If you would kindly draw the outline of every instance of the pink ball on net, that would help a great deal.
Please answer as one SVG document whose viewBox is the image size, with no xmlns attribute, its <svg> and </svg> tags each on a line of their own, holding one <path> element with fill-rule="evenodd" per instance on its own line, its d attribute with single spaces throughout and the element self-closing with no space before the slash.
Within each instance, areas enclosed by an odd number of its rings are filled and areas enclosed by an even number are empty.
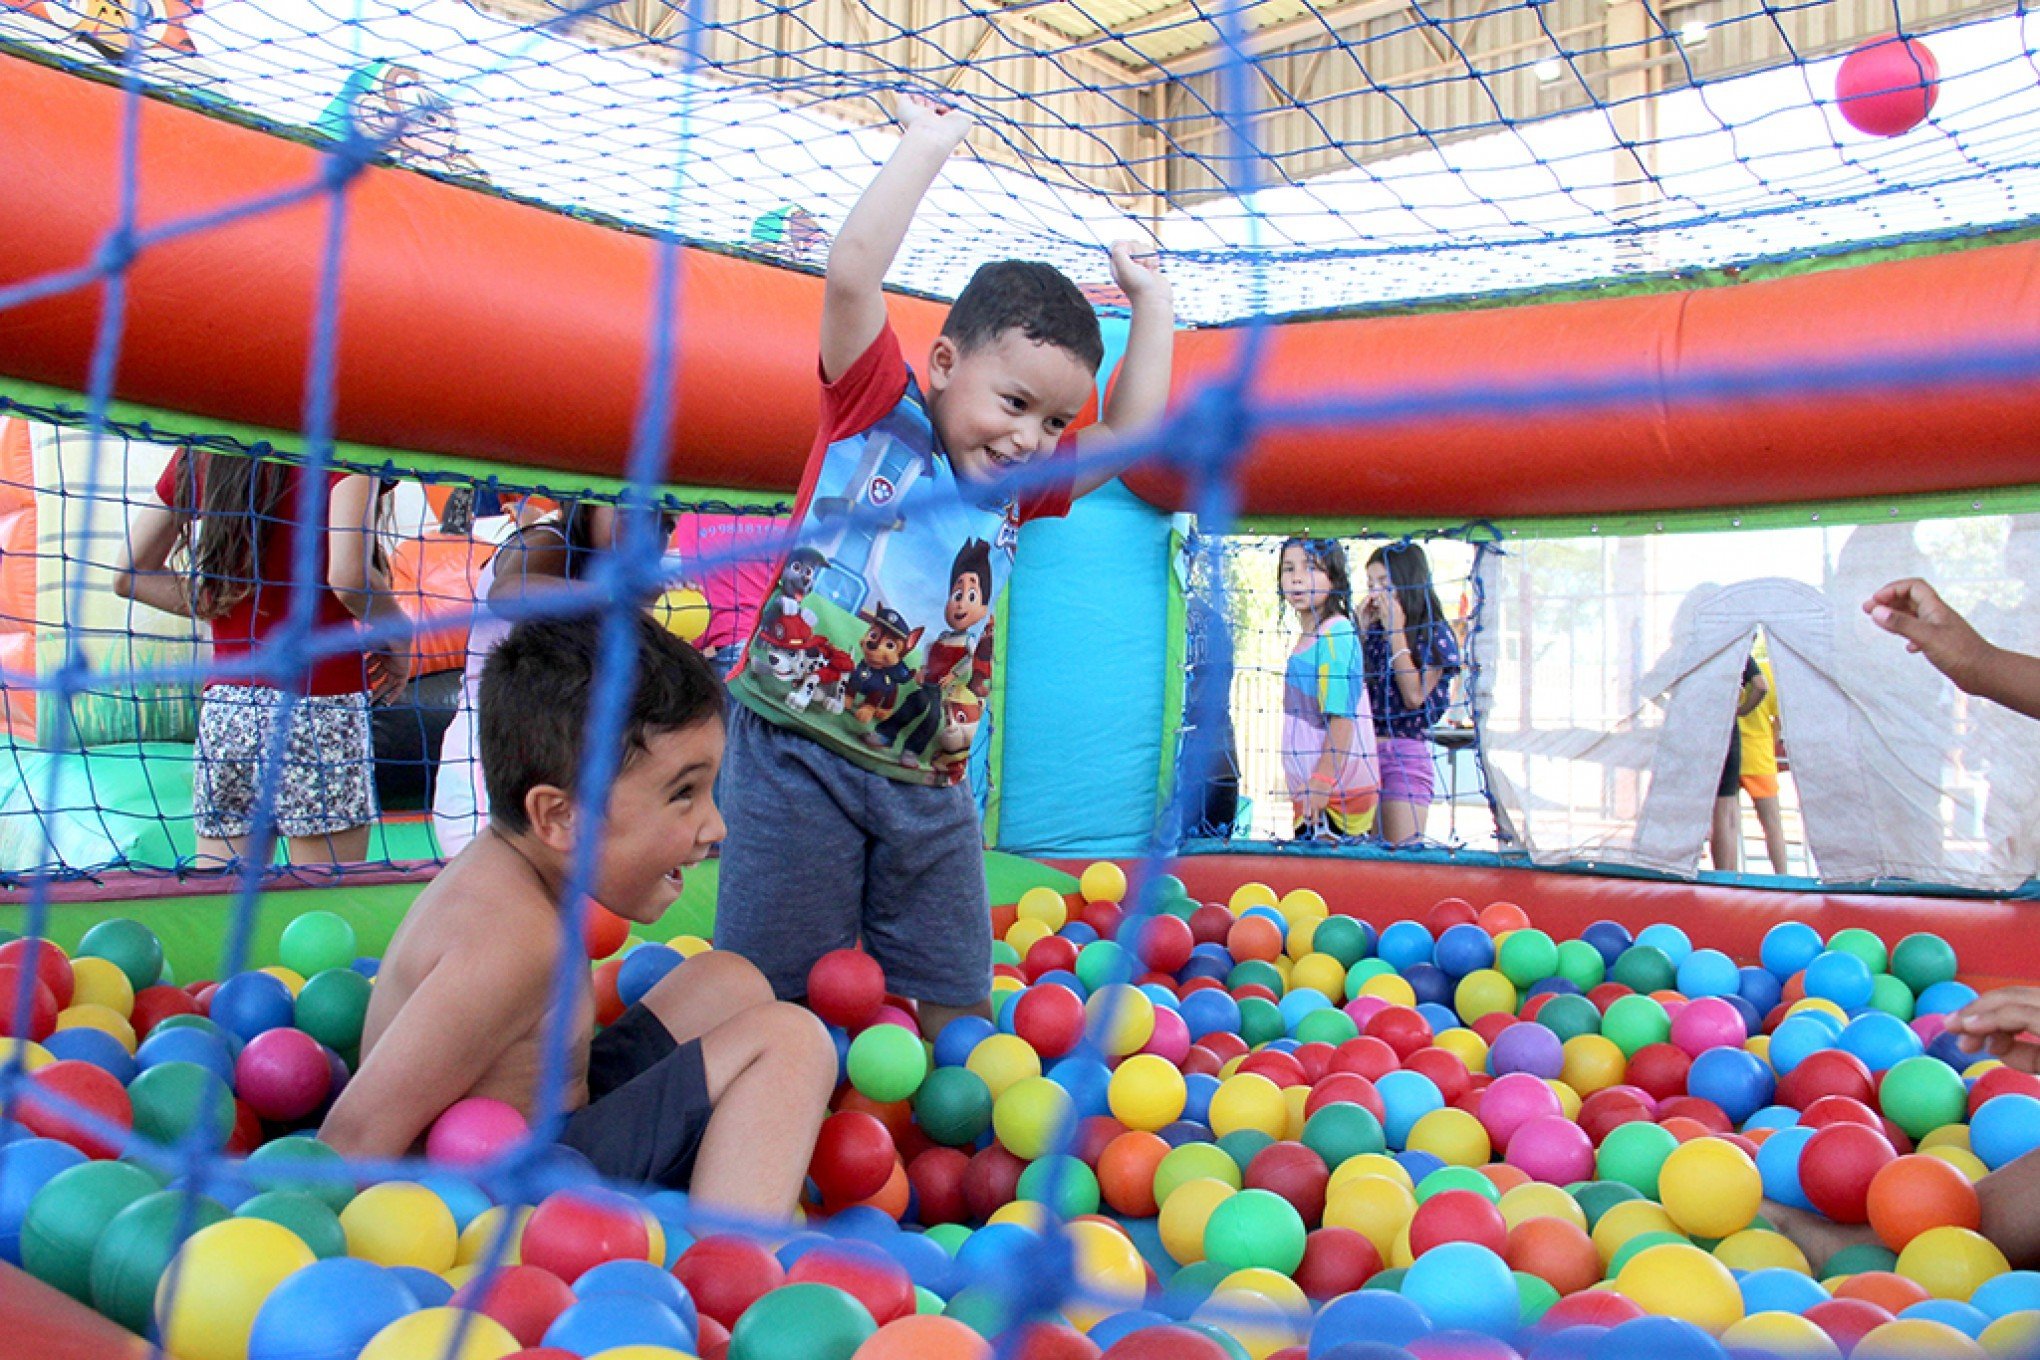
<svg viewBox="0 0 2040 1360">
<path fill-rule="evenodd" d="M 1836 93 L 1840 111 L 1849 125 L 1866 134 L 1894 138 L 1912 130 L 1928 117 L 1938 98 L 1939 64 L 1924 43 L 1914 39 L 1888 37 L 1863 44 L 1850 52 L 1837 72 Z"/>
<path fill-rule="evenodd" d="M 427 1136 L 426 1151 L 431 1161 L 460 1165 L 484 1163 L 499 1156 L 528 1134 L 529 1126 L 522 1114 L 504 1102 L 484 1097 L 469 1097 L 450 1106 L 435 1122 Z"/>
</svg>

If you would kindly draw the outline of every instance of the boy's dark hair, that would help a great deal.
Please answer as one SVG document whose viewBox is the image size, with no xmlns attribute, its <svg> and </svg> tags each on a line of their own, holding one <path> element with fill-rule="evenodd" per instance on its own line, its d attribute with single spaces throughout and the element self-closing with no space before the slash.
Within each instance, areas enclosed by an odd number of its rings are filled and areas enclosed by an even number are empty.
<svg viewBox="0 0 2040 1360">
<path fill-rule="evenodd" d="M 534 619 L 519 622 L 490 655 L 480 681 L 478 727 L 480 756 L 492 819 L 517 834 L 529 830 L 524 801 L 530 789 L 541 784 L 572 790 L 578 770 L 599 652 L 600 616 Z M 710 665 L 691 647 L 643 615 L 633 617 L 636 644 L 634 685 L 622 727 L 623 768 L 645 748 L 648 735 L 724 717 L 724 692 Z"/>
<path fill-rule="evenodd" d="M 1095 310 L 1075 284 L 1054 266 L 1039 262 L 1008 260 L 981 265 L 952 306 L 941 331 L 965 353 L 995 342 L 1004 331 L 1017 328 L 1032 342 L 1053 344 L 1069 353 L 1095 374 L 1103 362 L 1104 348 Z"/>
</svg>

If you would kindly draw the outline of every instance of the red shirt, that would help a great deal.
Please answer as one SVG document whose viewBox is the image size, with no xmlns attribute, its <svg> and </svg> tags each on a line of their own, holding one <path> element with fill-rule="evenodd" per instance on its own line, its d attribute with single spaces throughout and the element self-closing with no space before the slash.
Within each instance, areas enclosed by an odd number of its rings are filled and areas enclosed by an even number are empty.
<svg viewBox="0 0 2040 1360">
<path fill-rule="evenodd" d="M 284 487 L 275 518 L 258 525 L 257 579 L 250 592 L 225 613 L 208 621 L 216 663 L 242 658 L 284 624 L 291 608 L 298 526 L 294 518 L 305 468 L 285 464 Z M 326 696 L 365 692 L 368 687 L 363 653 L 348 651 L 321 657 L 307 671 L 303 661 L 265 674 L 209 677 L 208 683 L 288 688 L 305 695 Z M 354 617 L 326 584 L 327 545 L 314 547 L 311 587 L 318 592 L 312 621 L 318 633 L 355 625 Z M 155 492 L 165 506 L 191 514 L 197 506 L 178 504 L 179 467 L 190 451 L 178 450 L 159 479 Z M 206 463 L 201 457 L 195 479 L 197 493 L 202 497 Z M 326 475 L 327 494 L 347 474 L 330 470 Z"/>
</svg>

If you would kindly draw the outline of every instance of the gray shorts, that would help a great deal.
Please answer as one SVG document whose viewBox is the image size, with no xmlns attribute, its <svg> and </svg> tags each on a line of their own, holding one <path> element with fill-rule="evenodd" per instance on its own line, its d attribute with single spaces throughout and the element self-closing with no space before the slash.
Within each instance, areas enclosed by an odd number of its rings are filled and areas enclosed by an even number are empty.
<svg viewBox="0 0 2040 1360">
<path fill-rule="evenodd" d="M 991 980 L 989 912 L 981 828 L 968 786 L 932 787 L 901 782 L 857 767 L 805 736 L 770 724 L 739 703 L 731 703 L 717 798 L 729 829 L 721 850 L 714 946 L 736 952 L 760 968 L 782 1000 L 804 997 L 808 970 L 822 954 L 863 941 L 895 993 L 939 1005 L 965 1007 L 987 998 Z"/>
</svg>

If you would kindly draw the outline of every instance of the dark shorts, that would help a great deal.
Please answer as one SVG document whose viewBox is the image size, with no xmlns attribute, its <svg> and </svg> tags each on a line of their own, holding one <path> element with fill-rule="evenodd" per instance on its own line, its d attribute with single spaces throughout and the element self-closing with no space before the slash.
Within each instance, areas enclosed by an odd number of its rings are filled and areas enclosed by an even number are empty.
<svg viewBox="0 0 2040 1360">
<path fill-rule="evenodd" d="M 658 1017 L 640 1003 L 634 1006 L 593 1040 L 588 1071 L 589 1103 L 569 1117 L 559 1141 L 584 1154 L 604 1178 L 686 1189 L 712 1110 L 700 1041 L 677 1044 Z"/>
<path fill-rule="evenodd" d="M 1736 798 L 1740 787 L 1741 765 L 1741 743 L 1739 733 L 1732 732 L 1723 772 L 1717 788 L 1717 797 Z"/>
<path fill-rule="evenodd" d="M 937 787 L 906 783 L 856 766 L 803 735 L 779 728 L 733 702 L 716 796 L 729 829 L 720 854 L 715 946 L 741 955 L 759 968 L 782 1000 L 804 997 L 808 971 L 822 954 L 863 942 L 896 993 L 938 1005 L 964 1007 L 985 1000 L 991 987 L 990 926 L 981 828 L 974 799 L 965 785 Z"/>
</svg>

